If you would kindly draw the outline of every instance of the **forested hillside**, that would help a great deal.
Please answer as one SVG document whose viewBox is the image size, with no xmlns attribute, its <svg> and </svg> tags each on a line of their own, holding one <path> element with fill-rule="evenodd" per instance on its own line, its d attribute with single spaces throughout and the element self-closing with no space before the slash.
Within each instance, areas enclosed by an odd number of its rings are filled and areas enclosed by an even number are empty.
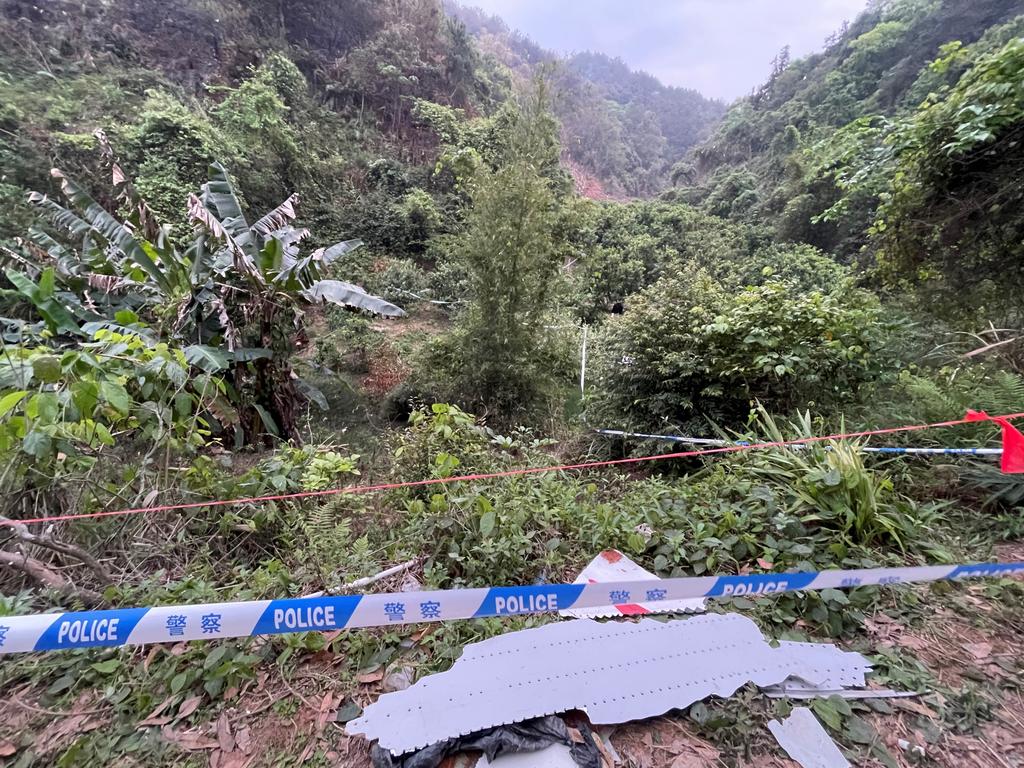
<svg viewBox="0 0 1024 768">
<path fill-rule="evenodd" d="M 579 52 L 563 60 L 509 27 L 499 17 L 489 16 L 467 4 L 447 2 L 446 8 L 476 36 L 482 49 L 526 79 L 538 64 L 549 63 L 555 94 L 553 110 L 561 124 L 562 147 L 581 192 L 592 197 L 648 197 L 668 187 L 670 167 L 680 155 L 703 138 L 725 110 L 725 105 L 689 89 L 664 85 L 651 75 L 630 69 L 625 63 L 596 51 Z"/>
<path fill-rule="evenodd" d="M 1012 0 L 872 2 L 864 13 L 830 39 L 825 51 L 794 62 L 781 54 L 770 78 L 753 95 L 734 104 L 711 136 L 674 167 L 675 198 L 693 201 L 708 212 L 737 221 L 772 221 L 775 239 L 813 244 L 848 262 L 859 256 L 867 267 L 878 257 L 878 275 L 896 287 L 910 280 L 940 290 L 944 281 L 959 310 L 974 304 L 981 319 L 999 322 L 1020 315 L 1019 268 L 1024 219 L 1020 214 L 1021 188 L 1010 181 L 1024 170 L 1020 137 L 1020 40 L 1024 30 L 1021 4 Z"/>
<path fill-rule="evenodd" d="M 370 766 L 371 745 L 342 727 L 380 696 L 447 667 L 474 641 L 561 619 L 551 614 L 409 624 L 439 617 L 418 590 L 571 582 L 598 553 L 613 547 L 660 577 L 764 574 L 1024 560 L 1024 478 L 996 455 L 1014 433 L 967 409 L 1015 418 L 1024 412 L 1024 10 L 1009 0 L 888 0 L 874 2 L 819 53 L 794 62 L 780 53 L 770 80 L 728 108 L 593 51 L 559 60 L 495 18 L 432 0 L 0 0 L 0 762 L 16 766 Z M 873 686 L 912 694 L 892 699 L 814 698 L 808 705 L 856 766 L 1015 765 L 1019 762 L 1024 582 L 982 569 L 992 579 L 914 585 L 898 583 L 716 598 L 716 606 L 751 617 L 768 638 L 825 641 L 870 657 Z M 628 766 L 777 764 L 783 753 L 765 728 L 794 705 L 750 686 L 616 729 L 610 738 Z M 175 607 L 399 590 L 384 627 L 265 633 L 263 621 L 227 637 L 215 611 L 190 625 Z M 23 627 L 53 627 L 51 613 L 164 606 L 143 646 L 25 642 Z M 728 445 L 699 455 L 678 452 L 692 441 Z M 396 765 L 378 748 L 376 766 Z"/>
</svg>

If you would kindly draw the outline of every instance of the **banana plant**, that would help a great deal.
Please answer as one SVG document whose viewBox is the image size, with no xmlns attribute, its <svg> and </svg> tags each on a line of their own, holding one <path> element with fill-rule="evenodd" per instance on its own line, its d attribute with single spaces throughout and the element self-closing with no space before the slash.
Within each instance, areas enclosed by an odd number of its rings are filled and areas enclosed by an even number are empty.
<svg viewBox="0 0 1024 768">
<path fill-rule="evenodd" d="M 298 197 L 294 194 L 250 225 L 226 169 L 216 161 L 209 166 L 208 182 L 188 200 L 188 218 L 195 226 L 195 238 L 188 248 L 178 248 L 167 225 L 162 225 L 116 161 L 103 133 L 97 134 L 123 218 L 117 218 L 59 170 L 52 171 L 68 204 L 36 192 L 28 197 L 63 240 L 38 227 L 29 232 L 26 244 L 32 259 L 5 258 L 5 274 L 19 296 L 33 306 L 51 334 L 72 344 L 104 327 L 122 331 L 128 328 L 150 340 L 180 343 L 189 363 L 207 373 L 229 372 L 242 421 L 236 443 L 275 438 L 298 439 L 296 409 L 303 399 L 324 403 L 321 395 L 295 377 L 289 358 L 304 327 L 304 307 L 327 302 L 393 318 L 405 315 L 403 310 L 353 284 L 324 276 L 332 262 L 362 245 L 355 239 L 302 253 L 310 232 L 294 225 Z"/>
<path fill-rule="evenodd" d="M 289 363 L 295 336 L 302 326 L 302 305 L 326 302 L 359 309 L 388 317 L 404 317 L 404 310 L 350 283 L 323 277 L 324 271 L 334 261 L 363 244 L 357 240 L 346 241 L 302 255 L 301 245 L 309 236 L 308 231 L 294 226 L 298 196 L 294 194 L 252 224 L 248 223 L 227 171 L 218 162 L 209 166 L 209 180 L 198 195 L 191 195 L 188 204 L 189 219 L 196 224 L 198 234 L 193 256 L 194 273 L 202 276 L 208 269 L 227 282 L 234 311 L 241 310 L 241 317 L 232 320 L 226 302 L 222 302 L 228 316 L 223 325 L 232 330 L 224 337 L 229 351 L 235 354 L 234 376 L 236 388 L 251 397 L 248 422 L 243 417 L 243 427 L 248 435 L 261 433 L 294 439 L 298 437 L 294 408 L 301 390 L 308 399 L 323 400 L 312 387 L 296 378 Z M 262 353 L 257 357 L 239 361 L 237 346 Z"/>
</svg>

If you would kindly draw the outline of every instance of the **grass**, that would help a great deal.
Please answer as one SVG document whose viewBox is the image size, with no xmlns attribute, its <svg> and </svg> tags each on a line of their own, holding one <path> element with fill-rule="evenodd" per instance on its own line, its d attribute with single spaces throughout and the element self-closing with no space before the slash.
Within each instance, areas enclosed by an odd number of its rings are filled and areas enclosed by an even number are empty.
<svg viewBox="0 0 1024 768">
<path fill-rule="evenodd" d="M 267 598 L 328 588 L 416 556 L 421 562 L 412 575 L 426 587 L 569 580 L 600 549 L 618 547 L 649 569 L 666 576 L 985 560 L 997 549 L 1006 558 L 1022 546 L 1002 521 L 1014 513 L 979 514 L 973 495 L 933 504 L 928 476 L 887 463 L 866 463 L 852 450 L 761 452 L 715 459 L 687 474 L 669 465 L 667 474 L 552 474 L 334 498 L 323 503 L 277 504 L 101 524 L 80 530 L 116 543 L 125 573 L 146 575 L 111 598 L 120 605 Z M 0 665 L 0 754 L 12 765 L 232 765 L 370 765 L 365 741 L 347 738 L 335 717 L 349 718 L 378 697 L 385 674 L 408 667 L 418 676 L 448 668 L 467 643 L 549 620 L 537 617 L 295 635 L 230 641 L 17 656 Z M 861 703 L 818 701 L 812 706 L 857 765 L 914 765 L 895 739 L 922 745 L 941 765 L 962 761 L 976 751 L 997 750 L 1024 736 L 1024 725 L 1015 720 L 1024 681 L 1018 640 L 1024 628 L 1024 583 L 1005 581 L 826 591 L 715 603 L 714 610 L 743 610 L 771 637 L 830 641 L 872 657 L 878 684 L 925 692 L 915 699 Z M 363 454 L 361 479 L 410 479 L 551 463 L 580 443 L 549 444 L 529 429 L 498 435 L 452 407 L 426 411 L 404 430 L 364 427 L 341 433 L 350 444 L 334 451 Z M 763 724 L 784 710 L 750 690 L 728 699 L 708 701 L 661 719 L 677 735 L 660 746 L 659 759 L 696 753 L 725 766 L 751 761 L 771 765 L 779 753 Z M 226 496 L 301 488 L 318 453 L 314 446 L 234 462 L 233 476 L 214 462 L 197 460 L 183 475 L 195 495 Z M 351 373 L 319 379 L 331 404 L 349 413 L 369 405 Z M 4 599 L 3 612 L 34 612 L 51 604 L 39 594 Z M 772 437 L 796 436 L 809 428 L 806 419 L 790 426 L 767 418 L 756 428 Z M 313 434 L 336 439 L 350 417 L 311 420 Z M 631 741 L 636 726 L 622 729 L 623 752 L 638 746 Z M 330 483 L 349 484 L 354 476 L 340 467 Z M 372 587 L 381 591 L 401 589 L 401 577 Z"/>
</svg>

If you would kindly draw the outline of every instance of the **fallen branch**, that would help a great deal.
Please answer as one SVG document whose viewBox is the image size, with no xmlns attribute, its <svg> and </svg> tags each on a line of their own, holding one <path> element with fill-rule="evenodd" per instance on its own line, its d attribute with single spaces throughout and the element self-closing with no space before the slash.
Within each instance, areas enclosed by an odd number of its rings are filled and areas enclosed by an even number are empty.
<svg viewBox="0 0 1024 768">
<path fill-rule="evenodd" d="M 349 590 L 367 586 L 375 583 L 408 570 L 416 565 L 420 559 L 413 559 L 380 572 L 374 575 L 360 578 L 342 585 L 340 590 Z M 326 592 L 320 591 L 302 596 L 305 597 L 318 597 L 323 596 Z"/>
<path fill-rule="evenodd" d="M 59 574 L 40 561 L 25 554 L 20 554 L 0 549 L 0 566 L 7 566 L 20 571 L 45 587 L 56 590 L 66 596 L 80 599 L 85 603 L 91 605 L 100 605 L 106 602 L 100 594 L 88 589 L 76 587 Z"/>
<path fill-rule="evenodd" d="M 17 707 L 31 712 L 56 717 L 63 717 L 82 716 L 100 714 L 109 711 L 109 707 L 104 707 L 93 709 L 78 711 L 60 711 L 42 708 L 31 705 L 19 700 L 16 696 L 5 699 L 6 703 L 12 704 Z"/>
<path fill-rule="evenodd" d="M 77 560 L 90 569 L 103 584 L 108 585 L 114 583 L 104 567 L 92 556 L 77 546 L 56 540 L 52 534 L 52 530 L 48 529 L 39 534 L 32 533 L 24 523 L 0 515 L 0 524 L 12 531 L 20 542 L 37 546 Z"/>
</svg>

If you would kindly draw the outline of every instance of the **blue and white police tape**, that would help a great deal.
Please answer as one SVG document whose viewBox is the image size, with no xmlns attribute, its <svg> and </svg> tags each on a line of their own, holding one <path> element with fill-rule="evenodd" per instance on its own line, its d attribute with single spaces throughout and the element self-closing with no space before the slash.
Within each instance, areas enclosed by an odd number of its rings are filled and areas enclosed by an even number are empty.
<svg viewBox="0 0 1024 768">
<path fill-rule="evenodd" d="M 997 563 L 679 578 L 588 584 L 558 584 L 355 595 L 106 610 L 0 617 L 0 654 L 105 646 L 134 645 L 385 626 L 497 616 L 550 613 L 571 608 L 591 608 L 693 598 L 775 594 L 795 591 L 1002 576 L 1024 571 L 1024 562 Z"/>
<path fill-rule="evenodd" d="M 966 448 L 946 447 L 872 447 L 862 446 L 858 450 L 868 453 L 934 455 L 968 455 L 999 456 L 1003 454 L 1003 448 L 982 448 L 970 447 Z M 594 432 L 605 436 L 653 439 L 697 445 L 722 446 L 741 446 L 751 444 L 745 441 L 730 442 L 726 440 L 669 435 L 638 433 L 615 430 L 599 429 Z M 804 443 L 785 446 L 789 449 L 805 449 L 810 447 Z"/>
</svg>

